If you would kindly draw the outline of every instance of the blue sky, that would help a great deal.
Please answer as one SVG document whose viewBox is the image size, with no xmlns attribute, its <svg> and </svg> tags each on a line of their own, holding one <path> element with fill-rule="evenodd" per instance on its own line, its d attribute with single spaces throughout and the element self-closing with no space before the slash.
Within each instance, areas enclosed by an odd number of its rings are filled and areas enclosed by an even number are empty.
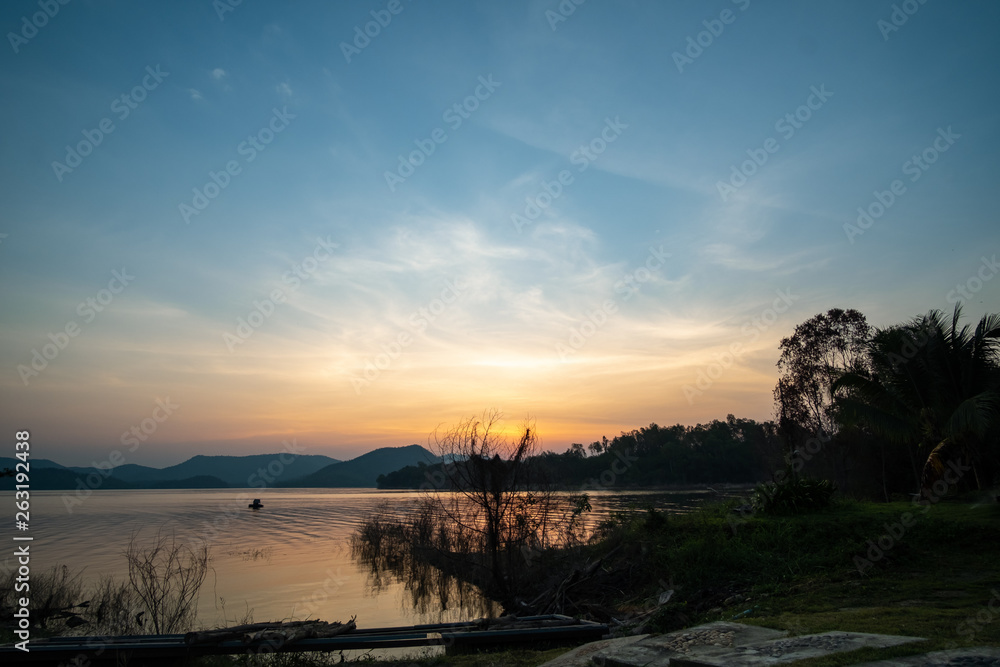
<svg viewBox="0 0 1000 667">
<path fill-rule="evenodd" d="M 435 427 L 496 406 L 512 421 L 534 416 L 546 447 L 558 449 L 647 424 L 694 423 L 734 415 L 770 418 L 778 343 L 797 323 L 832 307 L 855 307 L 882 327 L 936 308 L 951 310 L 960 284 L 967 318 L 1000 310 L 995 197 L 1000 7 L 990 2 L 583 2 L 260 2 L 152 3 L 78 0 L 49 7 L 36 1 L 3 3 L 2 138 L 0 427 L 33 430 L 39 455 L 78 465 L 103 460 L 133 427 L 144 436 L 127 461 L 163 466 L 195 454 L 274 452 L 290 437 L 317 453 L 346 458 L 378 446 L 423 443 Z M 877 215 L 858 228 L 858 207 Z M 167 397 L 178 409 L 156 411 Z"/>
</svg>

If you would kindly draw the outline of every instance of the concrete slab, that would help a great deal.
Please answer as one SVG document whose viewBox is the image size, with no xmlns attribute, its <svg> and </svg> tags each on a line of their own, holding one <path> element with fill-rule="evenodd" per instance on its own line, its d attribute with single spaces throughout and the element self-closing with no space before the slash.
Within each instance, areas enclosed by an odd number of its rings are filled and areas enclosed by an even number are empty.
<svg viewBox="0 0 1000 667">
<path fill-rule="evenodd" d="M 857 665 L 856 667 L 1000 667 L 1000 648 L 992 647 L 972 648 L 941 651 L 915 656 L 866 663 Z"/>
<path fill-rule="evenodd" d="M 926 640 L 915 637 L 834 631 L 825 633 L 771 640 L 727 649 L 717 649 L 675 659 L 668 664 L 677 667 L 768 667 L 792 662 L 799 660 L 855 650 L 862 648 L 882 648 Z"/>
<path fill-rule="evenodd" d="M 698 655 L 706 651 L 730 650 L 736 647 L 759 643 L 787 636 L 788 632 L 729 622 L 715 622 L 680 631 L 652 637 L 639 642 L 598 652 L 593 655 L 593 664 L 602 667 L 664 667 L 672 664 L 671 659 L 687 656 Z"/>
<path fill-rule="evenodd" d="M 593 667 L 594 663 L 592 657 L 597 653 L 608 650 L 619 650 L 626 646 L 646 639 L 649 634 L 639 635 L 594 641 L 577 647 L 545 663 L 539 667 Z"/>
</svg>

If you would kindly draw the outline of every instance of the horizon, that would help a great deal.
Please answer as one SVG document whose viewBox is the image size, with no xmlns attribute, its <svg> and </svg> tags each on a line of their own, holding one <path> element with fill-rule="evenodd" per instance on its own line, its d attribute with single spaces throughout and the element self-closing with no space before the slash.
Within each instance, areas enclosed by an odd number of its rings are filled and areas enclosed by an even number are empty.
<svg viewBox="0 0 1000 667">
<path fill-rule="evenodd" d="M 338 463 L 348 462 L 379 450 L 388 449 L 403 449 L 415 446 L 422 448 L 437 457 L 433 443 L 424 445 L 414 442 L 407 445 L 384 445 L 364 450 L 347 458 L 340 458 L 324 454 L 320 451 L 298 451 L 304 447 L 294 439 L 291 444 L 286 440 L 282 442 L 282 448 L 268 451 L 236 453 L 222 453 L 200 452 L 172 462 L 165 460 L 161 462 L 144 464 L 131 460 L 125 460 L 121 465 L 132 464 L 161 469 L 185 463 L 197 457 L 229 457 L 274 456 L 290 451 L 297 456 L 323 456 L 333 459 Z M 36 458 L 45 459 L 69 468 L 78 467 L 90 467 L 99 468 L 111 462 L 107 459 L 100 461 L 92 460 L 86 463 L 68 463 L 45 456 Z M 117 459 L 125 456 L 120 447 L 110 447 L 109 452 L 118 452 L 110 458 Z M 560 449 L 542 447 L 535 454 L 542 454 L 547 452 L 564 453 Z M 593 442 L 602 440 L 603 435 L 593 440 L 579 443 L 586 447 Z M 688 428 L 694 428 L 708 423 L 690 425 L 682 425 Z M 672 427 L 676 424 L 657 424 L 662 427 Z M 648 424 L 628 431 L 637 430 L 652 424 Z M 620 435 L 616 434 L 607 440 L 610 440 Z M 15 458 L 0 456 L 0 458 Z M 112 464 L 112 468 L 119 466 Z M 566 449 L 571 447 L 572 442 Z"/>
<path fill-rule="evenodd" d="M 812 4 L 724 0 L 714 3 L 451 2 L 427 6 L 405 0 L 275 6 L 220 1 L 152 7 L 104 2 L 59 4 L 50 14 L 35 0 L 1 6 L 4 144 L 0 234 L 0 304 L 5 315 L 0 350 L 0 429 L 32 432 L 32 457 L 91 463 L 119 449 L 127 462 L 157 467 L 193 456 L 265 454 L 294 438 L 309 453 L 347 460 L 376 448 L 417 442 L 491 407 L 503 411 L 509 434 L 526 418 L 535 420 L 544 450 L 560 451 L 654 423 L 692 425 L 736 417 L 771 420 L 780 340 L 817 312 L 854 307 L 881 328 L 961 303 L 966 324 L 1000 310 L 994 174 L 1000 146 L 997 3 L 852 2 Z"/>
</svg>

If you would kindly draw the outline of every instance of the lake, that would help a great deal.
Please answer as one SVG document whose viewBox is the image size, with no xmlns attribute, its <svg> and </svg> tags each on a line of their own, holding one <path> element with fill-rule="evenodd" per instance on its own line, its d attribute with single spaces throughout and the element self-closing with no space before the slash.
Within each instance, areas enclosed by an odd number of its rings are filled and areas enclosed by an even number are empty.
<svg viewBox="0 0 1000 667">
<path fill-rule="evenodd" d="M 31 569 L 35 575 L 61 564 L 82 572 L 89 583 L 108 573 L 123 579 L 128 575 L 123 552 L 132 534 L 138 531 L 140 543 L 162 529 L 193 545 L 205 539 L 211 547 L 213 569 L 201 590 L 198 613 L 199 625 L 207 627 L 242 620 L 250 611 L 254 621 L 314 618 L 345 621 L 356 615 L 359 627 L 379 627 L 468 620 L 472 612 L 455 609 L 437 609 L 421 613 L 414 611 L 402 584 L 393 584 L 373 596 L 368 589 L 366 573 L 350 557 L 349 538 L 360 519 L 384 502 L 400 512 L 416 505 L 422 493 L 360 489 L 282 489 L 252 490 L 221 489 L 217 490 L 99 490 L 68 510 L 61 491 L 40 491 L 31 493 Z M 590 523 L 633 504 L 643 507 L 650 505 L 671 512 L 684 512 L 717 494 L 710 492 L 629 492 L 591 491 Z M 259 496 L 265 506 L 259 511 L 247 509 L 247 502 Z M 5 506 L 13 509 L 13 492 L 3 492 Z M 1 565 L 5 571 L 17 565 L 8 554 Z"/>
</svg>

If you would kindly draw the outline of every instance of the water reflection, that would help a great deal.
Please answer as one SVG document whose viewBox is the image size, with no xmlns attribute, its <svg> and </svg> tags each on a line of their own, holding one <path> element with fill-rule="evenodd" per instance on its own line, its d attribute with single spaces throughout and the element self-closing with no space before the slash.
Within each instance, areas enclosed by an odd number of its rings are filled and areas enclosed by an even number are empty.
<svg viewBox="0 0 1000 667">
<path fill-rule="evenodd" d="M 431 541 L 429 533 L 435 530 L 430 519 L 432 515 L 425 503 L 403 507 L 390 503 L 383 503 L 359 523 L 350 540 L 352 557 L 367 574 L 367 585 L 371 595 L 379 595 L 393 585 L 401 584 L 408 595 L 407 602 L 416 613 L 426 615 L 437 611 L 458 610 L 463 616 L 485 617 L 498 615 L 502 608 L 496 601 L 489 599 L 462 569 L 468 569 L 470 564 L 459 557 L 450 549 L 432 549 L 428 546 Z M 439 526 L 441 535 L 446 532 L 443 526 Z M 451 544 L 452 547 L 460 549 L 460 545 Z"/>
<path fill-rule="evenodd" d="M 459 609 L 463 615 L 492 616 L 505 612 L 523 611 L 522 589 L 526 590 L 532 560 L 546 548 L 566 549 L 585 542 L 598 531 L 599 526 L 621 514 L 652 509 L 674 513 L 685 513 L 708 500 L 722 500 L 739 492 L 710 490 L 679 492 L 595 493 L 592 502 L 579 494 L 553 493 L 541 502 L 527 493 L 515 494 L 510 506 L 516 508 L 501 527 L 504 540 L 492 553 L 488 545 L 492 539 L 478 508 L 460 494 L 444 492 L 428 494 L 420 504 L 403 506 L 386 502 L 360 522 L 351 537 L 351 557 L 366 571 L 369 593 L 376 596 L 392 585 L 401 584 L 408 594 L 408 602 L 417 613 L 426 614 L 434 610 Z"/>
<path fill-rule="evenodd" d="M 199 599 L 198 622 L 205 628 L 250 616 L 255 620 L 346 620 L 357 614 L 359 628 L 470 620 L 482 616 L 481 595 L 475 587 L 449 588 L 443 576 L 428 568 L 410 587 L 389 578 L 369 587 L 369 569 L 352 559 L 349 547 L 350 536 L 362 518 L 387 500 L 396 511 L 412 513 L 422 495 L 415 492 L 382 492 L 371 489 L 270 489 L 253 492 L 253 497 L 260 496 L 265 508 L 257 512 L 247 509 L 247 491 L 224 489 L 216 490 L 123 491 L 97 490 L 69 513 L 59 491 L 33 493 L 32 566 L 40 572 L 62 564 L 83 571 L 85 583 L 96 584 L 103 575 L 127 576 L 123 552 L 133 531 L 175 530 L 178 536 L 209 539 L 214 565 Z M 686 493 L 642 492 L 633 493 L 591 492 L 592 511 L 587 518 L 587 527 L 632 504 L 641 509 L 647 505 L 671 512 L 682 512 L 715 495 L 709 492 Z M 0 568 L 16 567 L 16 561 L 5 557 Z M 12 491 L 0 495 L 12 503 Z"/>
</svg>

